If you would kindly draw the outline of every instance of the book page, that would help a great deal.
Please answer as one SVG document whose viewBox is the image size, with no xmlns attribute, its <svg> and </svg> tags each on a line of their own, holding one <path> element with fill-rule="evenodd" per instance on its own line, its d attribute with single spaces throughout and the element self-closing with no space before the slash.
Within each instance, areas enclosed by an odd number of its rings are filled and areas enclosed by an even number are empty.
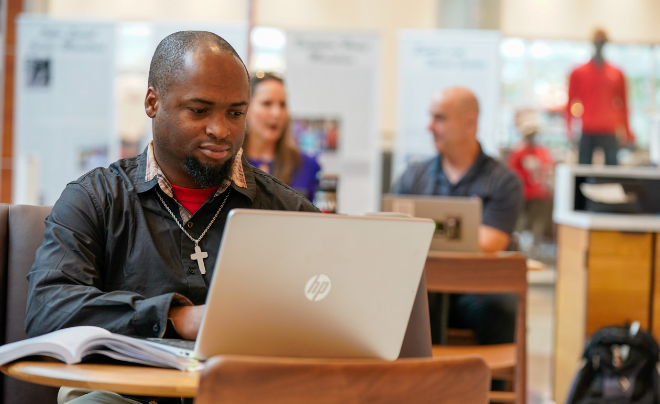
<svg viewBox="0 0 660 404">
<path fill-rule="evenodd" d="M 87 326 L 79 326 L 60 330 L 37 337 L 0 346 L 0 366 L 7 363 L 26 356 L 37 355 L 43 355 L 52 357 L 62 361 L 68 364 L 80 362 L 82 356 L 80 350 L 83 345 L 88 341 L 100 337 L 113 335 L 108 331 L 99 327 Z"/>
<path fill-rule="evenodd" d="M 5 345 L 0 347 L 0 365 L 28 356 L 41 355 L 52 357 L 68 364 L 79 363 L 87 356 L 91 354 L 101 354 L 119 360 L 153 366 L 173 368 L 185 371 L 195 371 L 200 369 L 204 366 L 193 357 L 193 351 L 181 348 L 167 346 L 140 339 L 112 333 L 102 328 L 89 326 L 80 326 L 60 330 L 41 336 Z"/>
</svg>

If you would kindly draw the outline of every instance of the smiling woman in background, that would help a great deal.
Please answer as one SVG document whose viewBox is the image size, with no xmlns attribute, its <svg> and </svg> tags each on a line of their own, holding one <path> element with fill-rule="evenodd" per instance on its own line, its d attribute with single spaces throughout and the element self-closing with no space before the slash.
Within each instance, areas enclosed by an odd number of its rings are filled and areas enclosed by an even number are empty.
<svg viewBox="0 0 660 404">
<path fill-rule="evenodd" d="M 315 158 L 304 154 L 297 148 L 292 138 L 284 84 L 282 79 L 272 74 L 265 74 L 258 78 L 252 78 L 252 97 L 247 116 L 248 127 L 243 149 L 250 164 L 274 176 L 289 185 L 304 196 L 312 200 L 318 184 L 318 175 L 320 167 Z"/>
</svg>

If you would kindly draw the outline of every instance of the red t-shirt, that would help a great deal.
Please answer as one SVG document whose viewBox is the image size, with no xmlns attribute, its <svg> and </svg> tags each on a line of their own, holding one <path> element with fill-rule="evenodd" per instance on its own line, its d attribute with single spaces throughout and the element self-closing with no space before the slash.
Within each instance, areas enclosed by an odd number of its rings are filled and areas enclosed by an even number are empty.
<svg viewBox="0 0 660 404">
<path fill-rule="evenodd" d="M 529 146 L 518 148 L 512 151 L 509 156 L 508 163 L 509 167 L 522 179 L 525 200 L 532 200 L 545 199 L 549 198 L 551 194 L 547 184 L 549 174 L 552 167 L 552 159 L 548 150 L 541 146 Z"/>
<path fill-rule="evenodd" d="M 571 117 L 582 118 L 582 133 L 586 135 L 595 134 L 615 134 L 620 130 L 624 130 L 627 141 L 634 141 L 634 135 L 629 129 L 625 77 L 619 69 L 605 62 L 600 67 L 593 60 L 573 70 L 570 76 L 568 91 L 568 99 L 566 112 L 569 140 L 573 137 L 571 125 Z M 575 103 L 582 104 L 576 107 Z"/>
<path fill-rule="evenodd" d="M 173 192 L 177 200 L 189 211 L 193 214 L 202 206 L 204 202 L 210 198 L 216 191 L 219 187 L 215 187 L 203 189 L 194 189 L 179 187 L 171 184 Z"/>
</svg>

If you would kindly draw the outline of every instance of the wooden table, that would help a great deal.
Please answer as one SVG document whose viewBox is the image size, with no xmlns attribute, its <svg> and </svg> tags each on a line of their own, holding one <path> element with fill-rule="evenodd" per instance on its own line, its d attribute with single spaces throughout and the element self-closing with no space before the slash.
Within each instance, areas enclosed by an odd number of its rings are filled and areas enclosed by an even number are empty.
<svg viewBox="0 0 660 404">
<path fill-rule="evenodd" d="M 56 387 L 65 386 L 107 391 L 130 395 L 141 395 L 163 397 L 195 397 L 198 388 L 200 376 L 200 372 L 185 372 L 177 370 L 125 365 L 103 364 L 81 364 L 69 365 L 57 362 L 19 361 L 0 367 L 0 371 L 7 375 L 28 382 Z"/>
<path fill-rule="evenodd" d="M 494 254 L 478 253 L 462 253 L 436 252 L 430 251 L 425 266 L 427 290 L 432 292 L 449 293 L 508 293 L 517 296 L 516 328 L 515 332 L 516 362 L 514 374 L 515 380 L 514 390 L 515 395 L 514 402 L 520 404 L 526 402 L 526 315 L 527 283 L 527 263 L 525 257 L 518 253 L 503 252 Z"/>
<path fill-rule="evenodd" d="M 526 332 L 525 315 L 527 283 L 526 278 L 527 267 L 524 257 L 518 254 L 505 253 L 499 254 L 478 254 L 430 252 L 425 267 L 428 290 L 449 293 L 514 293 L 518 298 L 518 306 L 516 326 L 516 363 L 515 378 L 517 382 L 515 387 L 516 403 L 523 403 L 525 398 L 526 344 Z M 165 397 L 194 397 L 199 386 L 200 372 L 184 372 L 176 370 L 127 365 L 103 364 L 82 364 L 68 365 L 58 362 L 40 362 L 20 361 L 0 367 L 4 374 L 28 382 L 58 387 L 66 386 L 108 391 L 131 395 L 149 395 Z"/>
</svg>

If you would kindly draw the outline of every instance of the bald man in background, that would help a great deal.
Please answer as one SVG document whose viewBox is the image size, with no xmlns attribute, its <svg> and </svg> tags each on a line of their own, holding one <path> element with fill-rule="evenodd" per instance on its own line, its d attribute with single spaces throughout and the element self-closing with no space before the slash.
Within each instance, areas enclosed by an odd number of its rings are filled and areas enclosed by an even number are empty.
<svg viewBox="0 0 660 404">
<path fill-rule="evenodd" d="M 391 193 L 398 194 L 467 197 L 476 196 L 481 198 L 483 206 L 482 223 L 479 229 L 479 246 L 484 253 L 506 250 L 511 245 L 511 236 L 524 202 L 522 186 L 517 176 L 504 165 L 483 153 L 477 138 L 479 104 L 473 93 L 465 88 L 455 87 L 438 91 L 433 97 L 430 108 L 431 119 L 428 128 L 432 134 L 438 155 L 426 161 L 411 165 L 392 186 Z M 455 295 L 451 297 L 450 312 L 450 327 L 472 328 L 481 344 L 513 343 L 515 312 L 515 299 L 508 295 Z M 434 303 L 436 297 L 434 293 L 430 298 L 432 319 L 437 317 L 438 305 Z M 439 335 L 434 334 L 440 327 L 433 326 L 435 344 L 439 341 Z"/>
</svg>

